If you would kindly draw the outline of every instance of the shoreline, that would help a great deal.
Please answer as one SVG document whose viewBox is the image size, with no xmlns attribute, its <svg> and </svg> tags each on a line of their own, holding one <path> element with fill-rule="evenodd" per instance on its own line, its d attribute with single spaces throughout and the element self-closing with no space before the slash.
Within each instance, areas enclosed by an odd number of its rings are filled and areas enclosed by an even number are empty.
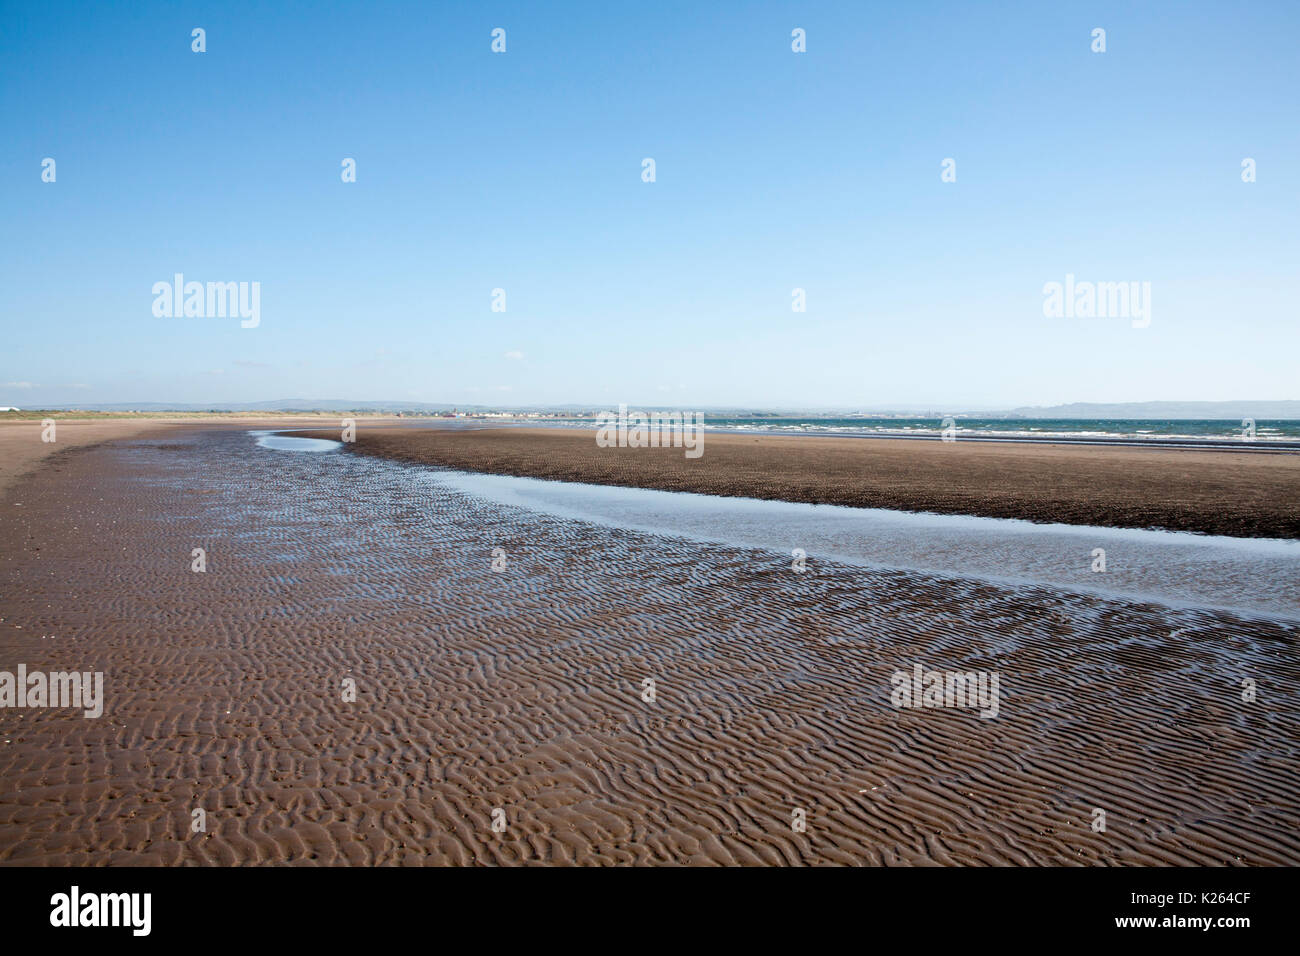
<svg viewBox="0 0 1300 956">
<path fill-rule="evenodd" d="M 592 430 L 500 427 L 479 429 L 386 425 L 359 429 L 347 451 L 418 465 L 433 465 L 472 472 L 748 498 L 1118 528 L 1151 528 L 1250 538 L 1300 539 L 1300 455 L 1243 450 L 1128 447 L 1068 444 L 960 441 L 949 443 L 884 438 L 866 442 L 853 437 L 743 435 L 708 433 L 702 458 L 687 460 L 680 448 L 598 448 Z M 320 437 L 316 430 L 285 431 L 300 437 Z"/>
</svg>

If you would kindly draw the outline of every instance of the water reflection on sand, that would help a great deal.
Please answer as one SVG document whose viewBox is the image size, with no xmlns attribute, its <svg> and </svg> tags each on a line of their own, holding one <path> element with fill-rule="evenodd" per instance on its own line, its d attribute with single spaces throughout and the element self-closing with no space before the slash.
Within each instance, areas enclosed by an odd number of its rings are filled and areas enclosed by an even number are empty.
<svg viewBox="0 0 1300 956">
<path fill-rule="evenodd" d="M 562 517 L 644 532 L 784 552 L 803 549 L 811 560 L 822 559 L 1007 582 L 1054 586 L 1092 593 L 1142 597 L 1184 607 L 1207 607 L 1300 618 L 1300 541 L 1236 538 L 1154 530 L 1119 529 L 770 501 L 435 470 L 427 480 L 503 504 Z M 1105 572 L 1094 571 L 1096 548 L 1105 551 Z"/>
</svg>

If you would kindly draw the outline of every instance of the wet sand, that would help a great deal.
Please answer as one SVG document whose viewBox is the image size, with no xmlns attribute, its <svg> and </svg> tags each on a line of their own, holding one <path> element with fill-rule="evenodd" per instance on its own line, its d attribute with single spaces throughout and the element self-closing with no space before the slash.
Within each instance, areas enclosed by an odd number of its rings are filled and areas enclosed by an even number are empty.
<svg viewBox="0 0 1300 956">
<path fill-rule="evenodd" d="M 53 442 L 42 441 L 43 428 L 39 420 L 20 420 L 0 422 L 0 495 L 20 477 L 45 465 L 50 457 L 60 453 L 112 440 L 152 434 L 161 434 L 174 425 L 161 420 L 123 419 L 102 419 L 93 421 L 57 420 Z M 55 462 L 51 467 L 56 472 L 60 466 Z"/>
<path fill-rule="evenodd" d="M 360 429 L 349 450 L 399 461 L 438 465 L 462 470 L 717 495 L 1126 528 L 1155 528 L 1247 537 L 1300 538 L 1300 453 L 1263 450 L 1258 444 L 1242 451 L 1133 448 L 1036 443 L 928 442 L 908 440 L 762 436 L 706 433 L 702 458 L 686 459 L 681 448 L 599 448 L 593 431 L 512 428 L 467 430 L 393 426 Z"/>
<path fill-rule="evenodd" d="M 796 575 L 786 554 L 612 529 L 505 506 L 421 480 L 425 470 L 348 452 L 309 454 L 262 450 L 242 431 L 208 428 L 98 446 L 68 457 L 57 474 L 24 476 L 0 500 L 0 668 L 104 670 L 108 704 L 99 720 L 66 710 L 0 710 L 0 864 L 618 864 L 1300 864 L 1300 666 L 1295 625 L 1216 612 L 822 562 Z M 891 672 L 914 665 L 1000 673 L 1000 716 L 984 721 L 967 709 L 899 710 L 890 705 Z M 190 571 L 191 548 L 207 548 L 208 572 Z M 1259 701 L 1241 702 L 1242 679 L 1257 680 Z M 190 833 L 192 809 L 206 810 L 207 832 Z M 343 700 L 344 678 L 357 681 L 357 701 Z M 806 812 L 807 832 L 791 830 L 795 810 Z M 1095 809 L 1106 810 L 1106 832 L 1093 831 Z M 642 700 L 645 679 L 656 681 L 655 701 Z"/>
<path fill-rule="evenodd" d="M 246 413 L 216 413 L 203 415 L 191 413 L 181 417 L 116 417 L 111 415 L 93 416 L 85 418 L 60 417 L 55 419 L 54 441 L 43 441 L 44 429 L 39 419 L 20 418 L 0 419 L 0 495 L 22 476 L 39 469 L 53 475 L 61 469 L 61 455 L 109 441 L 145 436 L 159 436 L 178 428 L 194 428 L 199 418 L 207 428 L 226 427 L 241 430 L 252 428 L 286 428 L 320 424 L 324 415 L 269 415 L 251 416 Z M 359 419 L 363 427 L 391 426 L 395 420 L 385 415 Z"/>
</svg>

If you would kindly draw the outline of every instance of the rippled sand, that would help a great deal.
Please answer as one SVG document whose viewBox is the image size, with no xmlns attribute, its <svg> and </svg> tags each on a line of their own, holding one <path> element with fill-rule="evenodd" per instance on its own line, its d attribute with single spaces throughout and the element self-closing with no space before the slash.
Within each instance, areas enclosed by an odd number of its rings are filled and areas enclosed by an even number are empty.
<svg viewBox="0 0 1300 956">
<path fill-rule="evenodd" d="M 0 668 L 104 670 L 108 705 L 97 721 L 68 710 L 0 710 L 0 863 L 440 863 L 1295 864 L 1300 862 L 1300 668 L 1294 624 L 1085 595 L 819 562 L 794 575 L 787 555 L 616 529 L 510 508 L 420 479 L 416 468 L 344 453 L 301 454 L 261 449 L 242 432 L 198 431 L 86 450 L 59 459 L 59 471 L 22 478 L 0 503 Z M 918 662 L 932 669 L 997 670 L 1003 691 L 999 717 L 982 721 L 971 710 L 894 710 L 889 676 Z M 207 549 L 207 573 L 190 572 L 192 548 Z M 190 833 L 192 809 L 207 811 L 207 833 Z M 1259 700 L 1241 702 L 1242 679 L 1256 680 Z M 343 679 L 356 679 L 358 701 L 342 700 Z M 1091 829 L 1095 808 L 1106 810 L 1106 832 Z M 791 830 L 795 809 L 806 812 L 807 832 Z M 642 701 L 644 679 L 656 681 L 656 701 Z M 492 571 L 493 548 L 505 550 L 505 570 Z M 493 832 L 493 809 L 504 810 L 505 832 Z"/>
</svg>

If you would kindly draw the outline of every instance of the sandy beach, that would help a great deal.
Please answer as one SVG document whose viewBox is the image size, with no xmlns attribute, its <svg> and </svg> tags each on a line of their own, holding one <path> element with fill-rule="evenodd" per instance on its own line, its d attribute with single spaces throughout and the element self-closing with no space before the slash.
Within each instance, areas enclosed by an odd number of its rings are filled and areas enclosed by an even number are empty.
<svg viewBox="0 0 1300 956">
<path fill-rule="evenodd" d="M 758 864 L 1293 865 L 1300 861 L 1300 671 L 1295 620 L 824 561 L 792 574 L 788 550 L 720 545 L 606 527 L 501 504 L 433 481 L 431 467 L 343 450 L 310 453 L 262 449 L 246 427 L 224 423 L 170 428 L 82 448 L 17 477 L 0 495 L 0 669 L 103 671 L 106 701 L 102 718 L 60 708 L 0 710 L 0 864 Z M 1077 457 L 1051 448 L 1000 454 L 996 468 L 1037 475 L 1035 492 L 1078 517 L 1135 515 L 1206 528 L 1215 494 L 1238 533 L 1273 533 L 1294 506 L 1295 467 L 1286 456 L 1183 453 Z M 996 464 L 982 450 L 908 444 L 910 466 L 885 442 L 862 442 L 857 453 L 809 439 L 808 452 L 844 471 L 805 475 L 761 471 L 754 455 L 789 461 L 785 445 L 708 439 L 706 480 L 819 497 L 867 463 L 887 495 L 906 495 L 905 474 L 936 476 L 901 499 L 1011 510 L 1029 491 L 977 484 Z M 457 455 L 494 470 L 592 467 L 582 458 L 519 459 L 542 442 L 591 443 L 590 436 L 495 432 L 411 433 L 360 429 L 357 449 L 420 462 Z M 995 720 L 966 709 L 900 709 L 891 702 L 891 674 L 918 666 L 1000 674 L 1003 700 Z M 1077 490 L 1107 473 L 1120 506 Z M 679 458 L 645 466 L 655 483 L 679 474 Z M 1177 522 L 1170 482 L 1194 503 Z M 609 467 L 625 481 L 646 455 Z M 1273 509 L 1252 518 L 1235 493 Z M 1258 683 L 1258 701 L 1242 702 L 1244 678 Z M 206 571 L 192 571 L 192 549 L 205 549 Z"/>
<path fill-rule="evenodd" d="M 91 420 L 56 420 L 54 442 L 42 441 L 43 426 L 39 420 L 20 420 L 0 422 L 0 495 L 21 476 L 38 468 L 51 456 L 112 440 L 164 432 L 173 425 L 164 419 L 115 419 L 103 417 Z M 61 466 L 54 462 L 45 474 L 56 474 Z"/>
<path fill-rule="evenodd" d="M 211 428 L 280 428 L 317 424 L 321 419 L 321 415 L 256 415 L 220 413 L 163 416 L 90 414 L 84 417 L 58 412 L 53 419 L 55 426 L 53 441 L 44 441 L 42 418 L 0 415 L 0 495 L 20 477 L 39 468 L 46 475 L 58 474 L 62 460 L 46 461 L 51 458 L 110 441 L 145 436 L 160 436 L 175 428 L 192 427 L 198 424 Z M 360 419 L 369 426 L 394 424 L 392 417 L 372 417 Z"/>
<path fill-rule="evenodd" d="M 481 472 L 730 496 L 1127 528 L 1154 527 L 1222 535 L 1279 538 L 1300 538 L 1300 454 L 1251 447 L 1238 451 L 1134 448 L 1033 443 L 925 442 L 901 440 L 707 434 L 702 457 L 688 460 L 680 448 L 599 448 L 592 431 L 537 428 L 457 430 L 397 425 L 359 429 L 349 450 L 396 460 Z"/>
</svg>

